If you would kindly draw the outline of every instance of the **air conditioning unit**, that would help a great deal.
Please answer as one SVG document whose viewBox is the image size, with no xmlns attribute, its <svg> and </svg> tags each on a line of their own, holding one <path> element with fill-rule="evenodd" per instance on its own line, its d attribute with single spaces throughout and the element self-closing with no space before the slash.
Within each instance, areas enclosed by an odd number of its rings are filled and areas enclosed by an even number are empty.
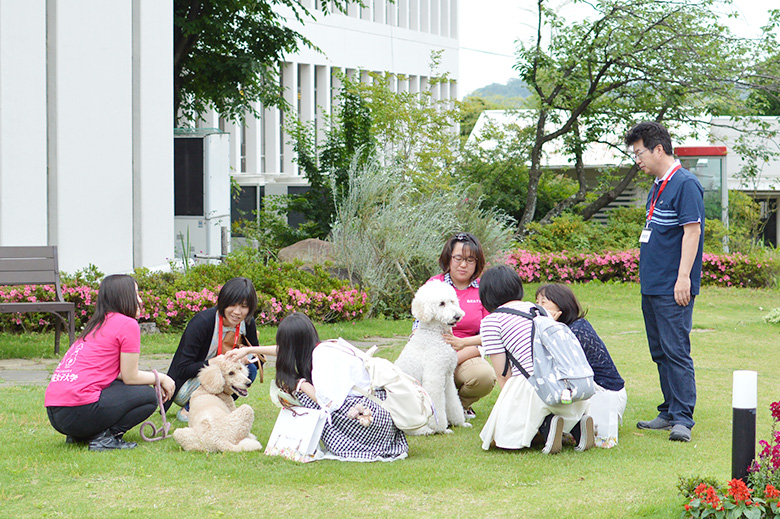
<svg viewBox="0 0 780 519">
<path fill-rule="evenodd" d="M 181 260 L 216 262 L 229 252 L 230 234 L 230 191 L 229 134 L 216 129 L 176 129 L 174 135 L 174 220 L 176 257 Z"/>
</svg>

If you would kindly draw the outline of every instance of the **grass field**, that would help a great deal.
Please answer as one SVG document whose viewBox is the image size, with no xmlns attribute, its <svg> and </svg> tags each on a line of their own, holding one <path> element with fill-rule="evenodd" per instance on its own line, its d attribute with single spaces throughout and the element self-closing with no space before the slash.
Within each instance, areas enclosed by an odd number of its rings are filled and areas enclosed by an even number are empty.
<svg viewBox="0 0 780 519">
<path fill-rule="evenodd" d="M 653 417 L 660 398 L 657 373 L 647 350 L 637 285 L 588 284 L 573 287 L 589 310 L 589 318 L 607 344 L 627 386 L 629 401 L 617 448 L 576 453 L 570 447 L 557 456 L 546 456 L 536 449 L 512 452 L 482 451 L 478 434 L 499 391 L 474 405 L 477 415 L 472 429 L 456 429 L 453 435 L 409 438 L 409 458 L 400 462 L 363 464 L 325 461 L 302 465 L 257 453 L 235 454 L 184 453 L 172 440 L 141 444 L 133 452 L 90 453 L 82 446 L 69 446 L 49 425 L 43 406 L 43 387 L 3 387 L 0 394 L 0 517 L 388 517 L 679 518 L 683 501 L 676 489 L 679 476 L 711 476 L 725 482 L 731 473 L 731 383 L 734 369 L 758 370 L 758 439 L 768 437 L 772 420 L 767 405 L 780 398 L 780 365 L 777 361 L 780 326 L 764 324 L 761 318 L 780 303 L 780 291 L 706 288 L 696 302 L 694 314 L 693 354 L 697 373 L 698 397 L 692 443 L 669 443 L 666 432 L 638 431 L 634 422 Z M 318 328 L 323 339 L 341 335 L 353 341 L 368 336 L 388 337 L 408 333 L 410 322 L 372 321 Z M 18 337 L 0 336 L 1 357 L 51 355 L 52 335 Z M 257 411 L 253 433 L 265 444 L 278 411 L 267 398 L 267 383 L 253 387 L 247 400 Z M 179 338 L 172 336 L 144 337 L 143 351 L 172 352 Z M 401 346 L 383 349 L 382 356 L 395 359 Z M 263 328 L 261 342 L 271 343 L 275 330 Z M 140 441 L 136 428 L 126 438 Z M 528 286 L 527 300 L 532 298 L 535 286 Z M 173 421 L 176 406 L 167 415 Z"/>
</svg>

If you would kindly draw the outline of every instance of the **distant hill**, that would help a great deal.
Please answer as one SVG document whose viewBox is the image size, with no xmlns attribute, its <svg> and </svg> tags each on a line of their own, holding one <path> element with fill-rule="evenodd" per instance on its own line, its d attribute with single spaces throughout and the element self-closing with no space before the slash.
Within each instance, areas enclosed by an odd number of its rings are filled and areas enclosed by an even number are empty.
<svg viewBox="0 0 780 519">
<path fill-rule="evenodd" d="M 480 88 L 469 94 L 469 97 L 479 97 L 489 99 L 503 99 L 507 100 L 520 98 L 519 101 L 528 97 L 531 93 L 523 81 L 519 79 L 510 79 L 506 84 L 494 83 Z"/>
</svg>

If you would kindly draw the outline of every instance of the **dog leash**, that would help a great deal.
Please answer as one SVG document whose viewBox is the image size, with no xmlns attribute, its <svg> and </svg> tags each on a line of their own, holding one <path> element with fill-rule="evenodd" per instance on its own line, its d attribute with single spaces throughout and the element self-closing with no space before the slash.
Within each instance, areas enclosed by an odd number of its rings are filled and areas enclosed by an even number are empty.
<svg viewBox="0 0 780 519">
<path fill-rule="evenodd" d="M 149 442 L 161 440 L 170 437 L 169 432 L 171 424 L 167 422 L 163 400 L 163 393 L 159 377 L 157 370 L 153 370 L 155 377 L 155 390 L 160 413 L 162 417 L 162 426 L 158 430 L 154 423 L 150 420 L 143 423 L 140 428 L 140 435 L 145 441 Z M 148 425 L 152 428 L 152 432 L 151 437 L 147 437 L 144 432 L 144 428 Z"/>
</svg>

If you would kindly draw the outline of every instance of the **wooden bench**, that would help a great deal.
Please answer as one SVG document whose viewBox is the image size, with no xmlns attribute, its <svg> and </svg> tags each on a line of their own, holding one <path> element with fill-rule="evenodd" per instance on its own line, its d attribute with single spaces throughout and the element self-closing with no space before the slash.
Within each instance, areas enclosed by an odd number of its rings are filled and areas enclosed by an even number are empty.
<svg viewBox="0 0 780 519">
<path fill-rule="evenodd" d="M 13 247 L 5 246 L 0 248 L 0 285 L 54 285 L 56 294 L 56 301 L 18 302 L 10 303 L 0 302 L 0 313 L 28 313 L 43 312 L 55 314 L 55 354 L 59 354 L 59 348 L 62 323 L 68 322 L 69 345 L 75 341 L 75 304 L 64 301 L 61 289 L 56 246 L 43 246 Z"/>
</svg>

